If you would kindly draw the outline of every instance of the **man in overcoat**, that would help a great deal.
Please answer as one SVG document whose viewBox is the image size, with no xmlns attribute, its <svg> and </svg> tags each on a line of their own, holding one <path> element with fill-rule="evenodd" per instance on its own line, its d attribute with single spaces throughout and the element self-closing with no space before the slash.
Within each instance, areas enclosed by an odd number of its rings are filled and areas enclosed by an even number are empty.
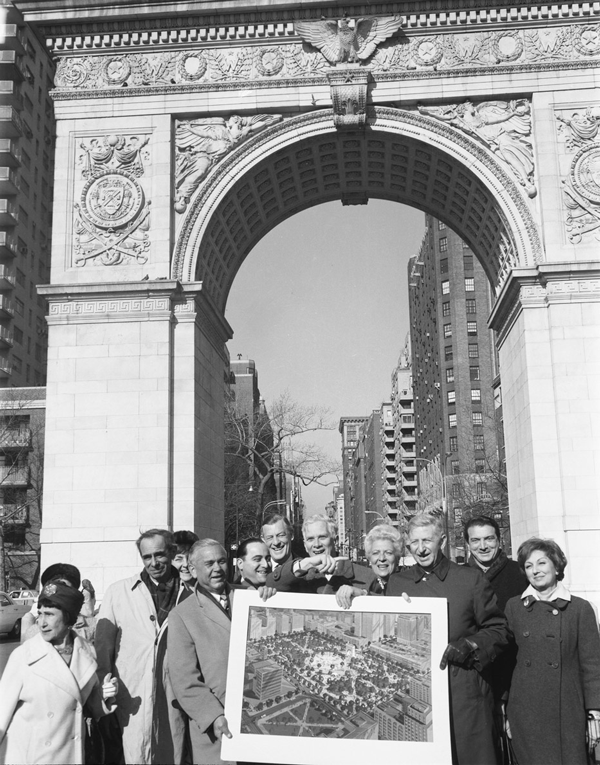
<svg viewBox="0 0 600 765">
<path fill-rule="evenodd" d="M 226 582 L 227 570 L 227 555 L 220 543 L 212 539 L 204 539 L 194 544 L 189 554 L 190 566 L 196 578 L 196 586 L 193 594 L 171 613 L 168 639 L 169 673 L 177 700 L 189 719 L 189 729 L 194 764 L 222 763 L 220 752 L 222 736 L 231 737 L 224 714 L 224 710 L 233 592 Z"/>
<path fill-rule="evenodd" d="M 473 568 L 481 570 L 495 592 L 499 606 L 504 612 L 507 601 L 511 598 L 522 594 L 528 585 L 527 579 L 521 570 L 517 561 L 509 559 L 501 546 L 501 539 L 499 526 L 495 520 L 486 516 L 472 517 L 464 526 L 464 538 L 469 551 L 469 559 L 467 564 Z"/>
<path fill-rule="evenodd" d="M 107 588 L 98 617 L 95 642 L 100 678 L 109 671 L 119 678 L 116 715 L 121 729 L 125 765 L 162 765 L 166 762 L 178 764 L 182 761 L 185 738 L 184 716 L 174 704 L 164 661 L 164 639 L 167 628 L 167 618 L 181 596 L 178 572 L 171 564 L 175 551 L 171 531 L 152 529 L 142 534 L 136 542 L 144 567 L 140 574 L 118 581 Z"/>
<path fill-rule="evenodd" d="M 408 527 L 408 545 L 417 564 L 390 576 L 385 596 L 400 596 L 404 593 L 411 597 L 445 597 L 448 602 L 448 644 L 439 666 L 449 671 L 450 710 L 453 765 L 497 765 L 497 753 L 494 738 L 493 716 L 494 704 L 489 678 L 489 668 L 508 646 L 511 637 L 504 614 L 498 607 L 495 594 L 481 572 L 466 566 L 460 566 L 448 560 L 441 552 L 446 540 L 441 519 L 437 516 L 422 514 L 411 518 Z"/>
</svg>

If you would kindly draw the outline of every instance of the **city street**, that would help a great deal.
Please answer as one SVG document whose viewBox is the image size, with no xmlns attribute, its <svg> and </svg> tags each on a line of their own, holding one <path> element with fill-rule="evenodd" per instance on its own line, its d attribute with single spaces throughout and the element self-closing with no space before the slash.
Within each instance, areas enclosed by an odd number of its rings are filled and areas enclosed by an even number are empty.
<svg viewBox="0 0 600 765">
<path fill-rule="evenodd" d="M 13 650 L 15 650 L 20 644 L 20 640 L 4 637 L 0 639 L 0 677 L 3 672 L 9 657 Z"/>
</svg>

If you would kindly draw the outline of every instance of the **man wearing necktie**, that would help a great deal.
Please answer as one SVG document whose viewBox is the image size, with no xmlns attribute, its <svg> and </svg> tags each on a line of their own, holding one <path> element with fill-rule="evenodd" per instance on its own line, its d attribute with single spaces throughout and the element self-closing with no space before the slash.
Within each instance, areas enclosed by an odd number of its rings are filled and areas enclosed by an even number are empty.
<svg viewBox="0 0 600 765">
<path fill-rule="evenodd" d="M 227 569 L 227 555 L 220 543 L 212 539 L 203 539 L 192 546 L 189 555 L 190 567 L 196 578 L 196 586 L 193 595 L 176 607 L 170 616 L 168 638 L 169 674 L 177 701 L 189 718 L 189 728 L 194 763 L 224 763 L 220 756 L 221 738 L 231 736 L 224 714 L 227 668 L 231 622 L 232 591 L 226 581 Z"/>
</svg>

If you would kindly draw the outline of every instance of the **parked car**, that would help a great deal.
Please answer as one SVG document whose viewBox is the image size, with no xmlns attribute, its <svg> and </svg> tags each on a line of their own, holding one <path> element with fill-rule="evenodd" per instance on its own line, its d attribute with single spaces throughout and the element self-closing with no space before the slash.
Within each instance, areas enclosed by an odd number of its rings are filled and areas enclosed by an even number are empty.
<svg viewBox="0 0 600 765">
<path fill-rule="evenodd" d="M 9 593 L 9 597 L 16 603 L 30 606 L 38 600 L 39 594 L 36 590 L 23 589 L 21 590 L 16 590 Z"/>
<path fill-rule="evenodd" d="M 21 631 L 21 621 L 23 616 L 30 611 L 30 606 L 14 602 L 12 598 L 6 593 L 0 591 L 0 633 L 7 633 L 10 637 L 19 638 Z"/>
<path fill-rule="evenodd" d="M 27 605 L 31 606 L 35 602 L 37 602 L 39 595 L 38 591 L 34 589 L 22 589 L 20 590 L 16 590 L 8 593 L 10 598 L 16 603 L 23 605 Z"/>
</svg>

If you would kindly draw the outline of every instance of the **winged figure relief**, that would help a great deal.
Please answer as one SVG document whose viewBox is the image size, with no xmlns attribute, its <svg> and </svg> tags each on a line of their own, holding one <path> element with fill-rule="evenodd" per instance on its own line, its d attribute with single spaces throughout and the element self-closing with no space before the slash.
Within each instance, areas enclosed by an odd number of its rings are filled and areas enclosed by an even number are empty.
<svg viewBox="0 0 600 765">
<path fill-rule="evenodd" d="M 333 20 L 325 20 L 314 22 L 296 22 L 294 26 L 297 33 L 304 41 L 319 49 L 328 61 L 333 64 L 344 63 L 354 63 L 368 59 L 375 51 L 378 45 L 393 35 L 402 26 L 402 16 L 397 16 L 360 18 L 352 25 L 349 19 Z"/>
</svg>

